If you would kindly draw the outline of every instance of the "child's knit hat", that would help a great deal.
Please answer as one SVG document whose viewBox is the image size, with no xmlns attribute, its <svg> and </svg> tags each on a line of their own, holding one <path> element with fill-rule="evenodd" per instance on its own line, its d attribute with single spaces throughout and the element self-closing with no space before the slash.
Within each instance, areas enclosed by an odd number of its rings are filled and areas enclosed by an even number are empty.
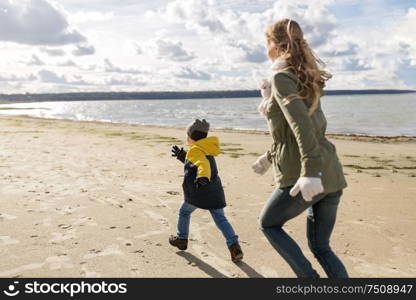
<svg viewBox="0 0 416 300">
<path fill-rule="evenodd" d="M 205 119 L 199 120 L 200 119 L 195 119 L 195 121 L 188 125 L 187 128 L 187 135 L 192 139 L 195 141 L 207 137 L 210 126 L 210 125 Z"/>
</svg>

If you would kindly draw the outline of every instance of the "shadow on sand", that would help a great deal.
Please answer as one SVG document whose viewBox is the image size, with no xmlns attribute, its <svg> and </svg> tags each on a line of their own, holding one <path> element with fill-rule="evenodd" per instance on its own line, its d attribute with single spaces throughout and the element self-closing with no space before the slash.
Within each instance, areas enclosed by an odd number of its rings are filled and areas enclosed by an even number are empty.
<svg viewBox="0 0 416 300">
<path fill-rule="evenodd" d="M 236 263 L 236 267 L 237 266 L 250 278 L 264 278 L 264 276 L 263 276 L 246 263 L 244 261 L 240 261 L 242 262 Z"/>
<path fill-rule="evenodd" d="M 180 252 L 176 252 L 176 254 L 186 259 L 190 263 L 192 263 L 202 271 L 206 273 L 209 276 L 215 278 L 228 278 L 228 277 L 213 267 L 192 254 L 188 252 L 178 251 Z M 243 272 L 247 274 L 248 277 L 253 278 L 263 278 L 263 276 L 253 269 L 253 268 L 243 261 L 240 262 L 235 264 L 243 271 Z"/>
</svg>

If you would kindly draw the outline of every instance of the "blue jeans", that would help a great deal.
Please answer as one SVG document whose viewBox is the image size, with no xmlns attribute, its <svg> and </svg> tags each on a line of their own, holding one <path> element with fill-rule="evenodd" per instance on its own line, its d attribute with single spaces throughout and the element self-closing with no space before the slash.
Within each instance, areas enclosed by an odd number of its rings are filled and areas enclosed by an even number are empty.
<svg viewBox="0 0 416 300">
<path fill-rule="evenodd" d="M 238 237 L 235 233 L 231 225 L 228 221 L 224 214 L 224 209 L 214 209 L 208 210 L 213 218 L 216 225 L 219 228 L 226 240 L 226 243 L 228 247 L 237 242 L 238 242 Z M 178 237 L 181 239 L 188 239 L 190 219 L 192 213 L 197 207 L 184 201 L 179 211 L 179 218 L 177 227 L 178 231 Z"/>
<path fill-rule="evenodd" d="M 260 216 L 260 225 L 263 232 L 271 244 L 286 261 L 298 277 L 319 277 L 318 273 L 314 270 L 311 264 L 304 255 L 297 244 L 282 228 L 287 221 L 301 214 L 304 210 L 308 209 L 307 224 L 307 231 L 308 245 L 315 257 L 323 268 L 329 278 L 344 278 L 349 276 L 343 264 L 331 249 L 329 244 L 331 235 L 336 219 L 337 208 L 342 194 L 342 190 L 334 193 L 316 195 L 310 202 L 305 201 L 302 197 L 301 193 L 294 197 L 290 196 L 289 192 L 291 187 L 277 188 L 266 203 Z"/>
</svg>

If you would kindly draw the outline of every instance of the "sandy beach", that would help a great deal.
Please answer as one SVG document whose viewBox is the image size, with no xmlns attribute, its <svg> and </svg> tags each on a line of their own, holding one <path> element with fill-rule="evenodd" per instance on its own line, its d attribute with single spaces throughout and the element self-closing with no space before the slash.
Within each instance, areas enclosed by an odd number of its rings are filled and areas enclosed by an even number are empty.
<svg viewBox="0 0 416 300">
<path fill-rule="evenodd" d="M 224 210 L 238 234 L 245 254 L 244 262 L 237 265 L 231 262 L 225 243 L 207 211 L 198 210 L 192 217 L 189 249 L 181 253 L 167 243 L 169 235 L 176 232 L 177 211 L 182 200 L 182 165 L 170 156 L 170 149 L 173 144 L 183 145 L 186 136 L 183 129 L 91 122 L 82 122 L 1 116 L 0 122 L 0 277 L 294 277 L 294 273 L 269 244 L 258 227 L 257 219 L 263 205 L 275 187 L 271 171 L 262 177 L 251 171 L 251 163 L 268 148 L 271 142 L 270 136 L 261 133 L 215 130 L 210 134 L 220 136 L 223 150 L 217 161 L 227 197 L 228 207 Z M 337 148 L 349 186 L 344 192 L 332 241 L 332 247 L 344 262 L 351 277 L 415 277 L 416 270 L 416 138 L 391 139 L 333 135 L 329 137 Z M 308 248 L 306 240 L 306 213 L 284 225 L 285 229 L 290 232 L 321 275 L 325 275 Z"/>
</svg>

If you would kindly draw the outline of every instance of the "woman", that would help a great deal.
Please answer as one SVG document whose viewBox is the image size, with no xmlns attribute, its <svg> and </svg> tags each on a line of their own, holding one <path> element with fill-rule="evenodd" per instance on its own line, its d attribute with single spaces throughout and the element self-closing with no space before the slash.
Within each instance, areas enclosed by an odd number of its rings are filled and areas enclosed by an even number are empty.
<svg viewBox="0 0 416 300">
<path fill-rule="evenodd" d="M 298 277 L 320 277 L 296 243 L 282 228 L 285 223 L 309 208 L 307 219 L 307 234 L 309 247 L 329 277 L 348 277 L 345 267 L 328 245 L 335 222 L 337 209 L 343 189 L 347 186 L 335 147 L 325 136 L 326 120 L 320 105 L 320 99 L 325 82 L 332 76 L 328 73 L 319 69 L 318 64 L 323 64 L 315 57 L 304 38 L 300 26 L 294 20 L 284 19 L 269 26 L 266 32 L 268 55 L 273 62 L 274 73 L 271 84 L 262 86 L 263 101 L 259 108 L 266 116 L 273 141 L 272 149 L 260 157 L 252 167 L 257 173 L 264 173 L 271 164 L 273 164 L 277 188 L 266 203 L 260 216 L 261 229 L 271 244 L 290 266 Z"/>
</svg>

